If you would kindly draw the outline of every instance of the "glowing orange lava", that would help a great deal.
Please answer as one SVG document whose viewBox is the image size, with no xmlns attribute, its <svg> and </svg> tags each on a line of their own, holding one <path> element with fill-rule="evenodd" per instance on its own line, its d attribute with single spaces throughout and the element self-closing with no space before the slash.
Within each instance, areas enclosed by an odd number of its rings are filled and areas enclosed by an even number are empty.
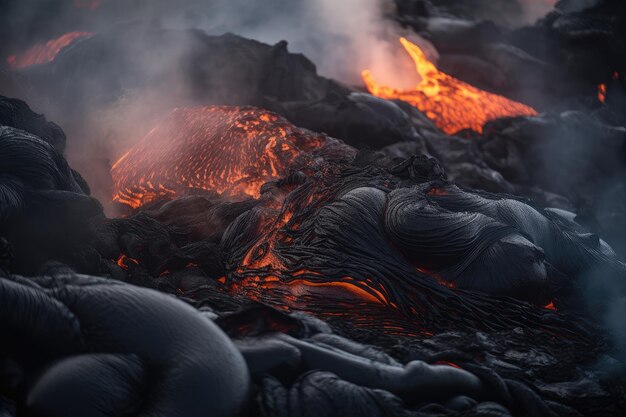
<svg viewBox="0 0 626 417">
<path fill-rule="evenodd" d="M 286 310 L 297 309 L 306 311 L 307 306 L 300 301 L 310 293 L 323 293 L 327 297 L 334 297 L 344 299 L 349 298 L 375 304 L 384 305 L 390 304 L 382 292 L 366 284 L 345 276 L 342 280 L 326 281 L 314 281 L 298 278 L 283 280 L 271 275 L 262 277 L 256 276 L 247 278 L 231 287 L 232 291 L 245 294 L 248 298 L 259 301 L 263 300 L 271 303 L 276 307 Z M 266 297 L 272 292 L 280 296 L 274 303 Z M 310 270 L 305 272 L 314 275 Z"/>
<path fill-rule="evenodd" d="M 598 88 L 597 97 L 600 102 L 603 103 L 606 101 L 607 89 L 607 85 L 603 83 L 602 83 L 598 85 Z M 615 71 L 614 72 L 611 79 L 616 80 L 620 79 L 619 78 L 619 72 Z"/>
<path fill-rule="evenodd" d="M 283 118 L 265 110 L 249 107 L 209 106 L 192 108 L 176 108 L 114 164 L 111 171 L 115 189 L 114 200 L 135 208 L 161 197 L 172 197 L 199 189 L 235 197 L 260 197 L 260 187 L 269 180 L 285 176 L 296 161 L 302 161 L 305 168 L 311 166 L 312 160 L 310 152 L 334 141 L 326 136 L 295 127 Z M 264 210 L 257 227 L 257 237 L 233 273 L 241 278 L 228 283 L 225 276 L 220 282 L 232 291 L 252 299 L 266 299 L 274 293 L 275 307 L 283 309 L 304 308 L 301 300 L 311 293 L 322 293 L 329 297 L 348 298 L 378 305 L 388 305 L 388 295 L 367 282 L 348 277 L 327 282 L 316 272 L 303 269 L 291 270 L 275 249 L 276 245 L 289 245 L 288 230 L 297 230 L 300 220 L 293 218 L 293 211 L 285 201 L 269 199 L 263 202 Z M 122 255 L 116 263 L 125 269 L 134 260 Z M 315 205 L 320 196 L 311 193 L 305 204 Z"/>
<path fill-rule="evenodd" d="M 465 129 L 471 129 L 482 134 L 484 124 L 488 121 L 503 117 L 537 115 L 536 111 L 531 107 L 479 89 L 438 70 L 434 64 L 428 60 L 420 48 L 406 39 L 400 38 L 401 43 L 413 60 L 421 80 L 413 90 L 403 90 L 377 84 L 369 70 L 363 71 L 362 77 L 365 84 L 370 93 L 384 99 L 399 99 L 407 102 L 420 110 L 444 132 L 448 134 L 452 134 Z"/>
<path fill-rule="evenodd" d="M 434 365 L 444 365 L 453 367 L 458 369 L 462 369 L 460 366 L 452 362 L 446 361 L 438 361 L 434 362 Z"/>
<path fill-rule="evenodd" d="M 261 186 L 269 180 L 278 178 L 287 174 L 291 165 L 299 156 L 322 146 L 327 140 L 326 136 L 298 128 L 281 117 L 266 110 L 250 107 L 207 106 L 191 108 L 176 108 L 113 165 L 111 172 L 114 183 L 114 200 L 135 208 L 154 200 L 165 197 L 172 198 L 194 189 L 210 191 L 234 198 L 259 197 Z"/>
<path fill-rule="evenodd" d="M 126 255 L 122 253 L 119 257 L 116 262 L 116 264 L 122 268 L 122 269 L 127 270 L 129 269 L 129 263 L 134 263 L 132 264 L 139 265 L 139 261 L 133 258 L 131 258 Z"/>
<path fill-rule="evenodd" d="M 258 238 L 249 247 L 240 263 L 232 275 L 237 277 L 228 288 L 235 293 L 244 294 L 251 299 L 265 302 L 284 310 L 296 309 L 307 312 L 306 298 L 313 294 L 321 294 L 326 298 L 357 301 L 372 304 L 397 308 L 395 304 L 389 301 L 389 295 L 384 287 L 370 278 L 358 279 L 348 276 L 330 280 L 318 272 L 304 268 L 292 269 L 290 260 L 282 257 L 280 248 L 289 247 L 292 243 L 291 234 L 297 234 L 302 220 L 299 216 L 304 214 L 296 208 L 302 204 L 313 210 L 331 196 L 324 195 L 323 186 L 317 192 L 313 191 L 304 201 L 287 200 L 270 210 L 266 210 L 257 228 Z"/>
<path fill-rule="evenodd" d="M 602 103 L 604 103 L 606 99 L 606 96 L 607 88 L 606 84 L 603 83 L 598 85 L 598 92 L 597 96 L 599 101 Z"/>
<path fill-rule="evenodd" d="M 90 32 L 79 32 L 77 31 L 64 34 L 58 38 L 50 40 L 48 42 L 35 45 L 23 53 L 16 55 L 11 55 L 7 57 L 7 62 L 11 68 L 16 69 L 26 68 L 31 66 L 45 63 L 53 61 L 60 51 L 73 43 L 77 40 L 94 34 Z"/>
</svg>

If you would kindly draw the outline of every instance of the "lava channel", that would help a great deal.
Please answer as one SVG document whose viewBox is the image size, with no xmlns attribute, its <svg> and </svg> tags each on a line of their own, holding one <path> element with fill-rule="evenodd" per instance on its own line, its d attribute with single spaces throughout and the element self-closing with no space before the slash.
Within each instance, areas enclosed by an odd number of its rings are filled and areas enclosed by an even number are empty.
<svg viewBox="0 0 626 417">
<path fill-rule="evenodd" d="M 77 31 L 67 33 L 57 38 L 48 41 L 44 43 L 37 44 L 20 54 L 7 56 L 7 62 L 12 69 L 21 69 L 36 65 L 42 64 L 53 61 L 62 49 L 72 44 L 80 39 L 94 35 L 90 32 L 84 32 Z"/>
<path fill-rule="evenodd" d="M 417 108 L 436 124 L 445 134 L 453 134 L 466 129 L 471 129 L 482 134 L 484 124 L 488 121 L 504 117 L 537 115 L 533 108 L 518 102 L 513 101 L 501 96 L 484 91 L 440 71 L 436 67 L 425 55 L 419 47 L 406 39 L 401 37 L 400 42 L 413 60 L 421 80 L 414 89 L 404 90 L 378 84 L 374 79 L 372 73 L 368 70 L 362 71 L 362 78 L 367 88 L 371 94 L 384 99 L 397 99 L 407 102 Z"/>
</svg>

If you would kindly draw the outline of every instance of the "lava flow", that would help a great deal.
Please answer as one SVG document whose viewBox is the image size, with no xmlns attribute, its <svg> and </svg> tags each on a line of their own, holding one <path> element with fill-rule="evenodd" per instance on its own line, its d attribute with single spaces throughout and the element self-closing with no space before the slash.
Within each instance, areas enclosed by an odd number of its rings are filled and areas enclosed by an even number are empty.
<svg viewBox="0 0 626 417">
<path fill-rule="evenodd" d="M 597 97 L 599 102 L 604 103 L 606 99 L 607 88 L 606 84 L 603 83 L 598 85 L 598 92 Z"/>
<path fill-rule="evenodd" d="M 379 305 L 390 305 L 386 291 L 382 286 L 373 284 L 372 280 L 357 280 L 350 276 L 328 277 L 318 272 L 304 268 L 292 269 L 287 258 L 282 255 L 278 247 L 284 250 L 293 244 L 292 234 L 297 234 L 303 220 L 303 213 L 309 213 L 304 207 L 311 209 L 319 208 L 320 204 L 332 198 L 323 188 L 312 187 L 299 198 L 289 199 L 277 213 L 267 206 L 260 219 L 257 231 L 259 239 L 250 245 L 237 269 L 230 278 L 236 277 L 230 290 L 241 293 L 254 300 L 262 300 L 278 308 L 286 310 L 294 308 L 306 311 L 307 307 L 302 300 L 315 294 L 324 294 L 324 298 L 351 299 Z"/>
<path fill-rule="evenodd" d="M 604 103 L 605 103 L 606 99 L 607 91 L 607 84 L 603 83 L 602 83 L 598 85 L 598 89 L 597 96 L 599 102 Z M 618 80 L 619 78 L 619 74 L 616 70 L 613 74 L 612 79 L 614 80 Z"/>
<path fill-rule="evenodd" d="M 407 102 L 420 110 L 444 132 L 448 134 L 453 134 L 465 129 L 471 129 L 482 134 L 484 124 L 491 120 L 503 117 L 537 115 L 536 111 L 531 107 L 479 89 L 438 70 L 434 64 L 428 60 L 420 48 L 406 39 L 400 38 L 401 43 L 413 60 L 421 80 L 413 90 L 403 90 L 377 84 L 369 70 L 363 71 L 362 78 L 371 94 L 386 99 L 399 99 Z"/>
<path fill-rule="evenodd" d="M 260 187 L 269 180 L 286 176 L 291 169 L 314 167 L 312 151 L 336 142 L 331 138 L 296 127 L 281 117 L 268 111 L 252 107 L 209 106 L 192 108 L 176 108 L 129 151 L 114 164 L 111 171 L 116 192 L 113 200 L 135 208 L 161 198 L 172 198 L 191 191 L 204 190 L 235 198 L 260 197 Z M 311 208 L 331 197 L 321 191 L 306 194 L 303 201 L 295 200 L 288 203 L 272 199 L 265 202 L 255 230 L 256 240 L 251 242 L 238 268 L 232 274 L 239 276 L 231 286 L 231 290 L 254 299 L 264 299 L 267 303 L 275 295 L 273 306 L 285 309 L 301 304 L 299 299 L 311 293 L 324 293 L 326 297 L 350 298 L 380 305 L 388 304 L 386 293 L 374 286 L 347 276 L 329 280 L 321 277 L 319 273 L 305 269 L 292 270 L 277 252 L 275 247 L 289 245 L 289 234 L 296 231 L 301 220 L 302 206 Z M 124 269 L 137 261 L 122 254 L 116 263 Z M 350 151 L 346 149 L 341 155 L 350 157 Z"/>
<path fill-rule="evenodd" d="M 7 62 L 12 69 L 20 69 L 53 61 L 60 51 L 64 48 L 70 45 L 79 39 L 94 35 L 90 32 L 83 32 L 75 31 L 63 35 L 55 39 L 50 40 L 44 43 L 37 44 L 20 54 L 7 56 Z"/>
<path fill-rule="evenodd" d="M 328 137 L 298 128 L 279 116 L 265 110 L 249 107 L 207 106 L 191 108 L 176 108 L 129 151 L 114 164 L 111 171 L 115 189 L 114 200 L 134 208 L 163 197 L 170 198 L 183 194 L 190 189 L 211 191 L 231 198 L 260 197 L 260 187 L 269 180 L 281 177 L 287 174 L 291 165 L 298 157 L 324 145 Z"/>
</svg>

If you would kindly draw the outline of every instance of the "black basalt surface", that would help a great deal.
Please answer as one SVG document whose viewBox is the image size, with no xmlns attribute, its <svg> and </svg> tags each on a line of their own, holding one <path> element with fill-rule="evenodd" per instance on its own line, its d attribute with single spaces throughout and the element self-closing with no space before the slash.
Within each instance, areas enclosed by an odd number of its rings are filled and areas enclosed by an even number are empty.
<svg viewBox="0 0 626 417">
<path fill-rule="evenodd" d="M 623 284 L 626 269 L 603 240 L 591 236 L 564 212 L 546 210 L 526 200 L 507 195 L 468 190 L 450 183 L 438 161 L 423 155 L 401 160 L 367 152 L 350 159 L 327 152 L 324 166 L 264 185 L 262 199 L 232 203 L 210 196 L 194 196 L 155 203 L 124 218 L 106 219 L 57 150 L 31 133 L 3 126 L 0 144 L 4 181 L 0 299 L 0 396 L 3 415 L 70 415 L 379 416 L 525 416 L 617 415 L 623 405 L 624 383 L 597 365 L 613 366 L 611 338 L 602 330 L 597 310 L 584 307 L 587 274 L 609 275 Z M 277 239 L 270 250 L 285 263 L 281 270 L 255 270 L 242 260 L 250 247 L 270 236 Z M 347 280 L 371 295 L 362 299 L 314 285 L 294 299 L 290 284 L 296 277 L 320 284 Z M 50 247 L 30 236 L 28 247 L 15 236 L 29 232 L 28 224 L 63 225 L 68 231 L 36 229 L 47 237 L 63 237 Z M 271 236 L 256 226 L 268 217 L 280 220 L 287 209 L 294 214 Z M 245 290 L 250 274 L 271 280 L 273 287 Z M 551 300 L 559 312 L 542 307 Z M 117 260 L 121 253 L 133 261 Z M 34 204 L 47 210 L 29 210 Z"/>
</svg>

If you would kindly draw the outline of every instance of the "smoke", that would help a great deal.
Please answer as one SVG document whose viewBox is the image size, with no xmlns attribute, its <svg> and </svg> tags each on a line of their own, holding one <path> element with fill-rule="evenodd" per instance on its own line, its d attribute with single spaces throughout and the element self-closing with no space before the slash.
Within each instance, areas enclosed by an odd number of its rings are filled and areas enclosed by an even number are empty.
<svg viewBox="0 0 626 417">
<path fill-rule="evenodd" d="M 405 87 L 418 82 L 414 67 L 398 42 L 398 37 L 406 35 L 389 16 L 395 6 L 392 0 L 270 0 L 261 2 L 250 0 L 183 0 L 174 2 L 167 0 L 135 1 L 117 0 L 35 0 L 27 2 L 0 0 L 0 30 L 6 33 L 8 42 L 0 50 L 3 57 L 21 52 L 32 46 L 72 31 L 86 31 L 98 34 L 114 31 L 121 26 L 144 26 L 176 30 L 199 29 L 211 35 L 220 35 L 229 32 L 270 44 L 286 39 L 290 51 L 303 54 L 315 63 L 320 74 L 352 85 L 361 85 L 360 72 L 369 68 L 380 82 L 399 87 Z M 32 88 L 21 96 L 33 107 L 61 125 L 68 135 L 67 158 L 74 167 L 84 174 L 96 196 L 106 204 L 110 199 L 110 180 L 105 166 L 115 160 L 146 133 L 155 122 L 175 106 L 194 101 L 194 93 L 190 88 L 190 69 L 186 66 L 185 57 L 191 51 L 180 51 L 180 42 L 174 45 L 146 43 L 140 34 L 128 36 L 123 46 L 110 45 L 101 51 L 110 50 L 114 53 L 94 56 L 94 62 L 81 62 L 82 69 L 65 68 L 54 75 L 44 77 L 50 84 L 64 86 L 57 91 L 74 90 L 78 100 L 58 102 L 59 94 L 43 93 L 40 89 Z M 118 75 L 128 77 L 128 70 L 119 70 L 125 63 L 132 63 L 131 81 L 114 79 Z M 90 80 L 86 67 L 107 75 L 103 78 L 99 75 Z M 141 73 L 146 77 L 146 88 L 141 88 Z M 128 51 L 130 56 L 120 58 L 120 51 Z M 227 78 L 237 77 L 232 74 L 222 74 Z M 117 82 L 122 88 L 111 89 Z M 224 80 L 224 86 L 235 84 Z"/>
<path fill-rule="evenodd" d="M 197 3 L 191 2 L 183 13 L 165 19 L 165 26 L 180 28 L 199 28 L 212 35 L 230 32 L 270 44 L 287 39 L 290 51 L 302 53 L 315 63 L 320 74 L 353 85 L 360 84 L 360 72 L 368 67 L 383 81 L 397 80 L 401 83 L 407 78 L 415 80 L 415 73 L 407 67 L 397 67 L 398 55 L 402 53 L 397 41 L 404 33 L 393 20 L 385 18 L 392 13 L 395 6 L 391 0 L 275 0 L 263 2 L 252 2 L 248 0 L 219 0 L 211 3 L 210 7 L 206 7 L 206 2 Z"/>
<path fill-rule="evenodd" d="M 624 318 L 626 314 L 626 282 L 624 282 L 624 275 L 609 271 L 599 267 L 596 271 L 590 271 L 584 280 L 585 299 L 589 313 L 595 316 L 598 322 L 607 332 L 610 349 L 608 353 L 619 362 L 611 361 L 607 362 L 601 359 L 597 365 L 599 369 L 610 374 L 626 374 L 626 326 L 624 326 Z"/>
<path fill-rule="evenodd" d="M 533 23 L 539 19 L 543 17 L 548 13 L 553 10 L 555 5 L 559 0 L 518 0 L 522 8 L 523 12 L 521 23 Z"/>
<path fill-rule="evenodd" d="M 617 359 L 621 361 L 621 369 L 613 369 L 612 371 L 616 373 L 626 373 L 626 326 L 624 326 L 624 318 L 626 315 L 626 295 L 622 294 L 622 298 L 616 298 L 611 301 L 608 307 L 608 311 L 605 313 L 604 320 L 606 328 L 609 329 L 616 351 Z"/>
<path fill-rule="evenodd" d="M 603 270 L 594 270 L 588 274 L 585 281 L 586 299 L 588 310 L 597 314 L 599 321 L 607 331 L 612 349 L 611 353 L 620 363 L 618 367 L 613 362 L 607 363 L 600 362 L 597 367 L 610 374 L 617 374 L 626 375 L 626 327 L 623 322 L 626 315 L 626 274 Z M 618 254 L 626 254 L 626 238 L 623 233 L 626 228 L 626 215 L 615 215 L 616 207 L 621 207 L 622 214 L 626 203 L 626 197 L 624 197 L 624 183 L 618 179 L 606 179 L 606 184 L 599 197 L 595 213 L 605 227 L 601 231 Z M 624 171 L 620 177 L 624 178 Z"/>
<path fill-rule="evenodd" d="M 394 0 L 270 0 L 261 2 L 250 0 L 184 0 L 178 1 L 154 0 L 147 2 L 130 2 L 123 0 L 55 0 L 40 0 L 25 2 L 0 0 L 0 6 L 4 14 L 0 23 L 6 23 L 5 30 L 11 44 L 22 50 L 30 43 L 41 42 L 69 31 L 82 30 L 98 32 L 120 23 L 136 21 L 151 21 L 171 29 L 199 29 L 215 35 L 229 32 L 271 44 L 287 39 L 291 51 L 304 54 L 318 66 L 320 74 L 351 84 L 360 84 L 360 72 L 366 68 L 372 69 L 384 82 L 396 73 L 401 77 L 403 68 L 395 69 L 393 62 L 401 51 L 396 39 L 405 34 L 389 16 L 395 11 Z"/>
<path fill-rule="evenodd" d="M 598 233 L 587 237 L 587 244 L 594 248 L 579 261 L 587 270 L 576 279 L 575 290 L 581 301 L 577 308 L 585 309 L 595 322 L 605 329 L 611 346 L 610 354 L 622 363 L 621 368 L 616 367 L 614 361 L 599 363 L 598 367 L 607 367 L 606 372 L 617 373 L 626 371 L 626 327 L 623 322 L 626 315 L 626 266 L 622 263 L 626 241 L 624 233 L 626 229 L 626 198 L 624 180 L 626 176 L 624 146 L 626 142 L 626 130 L 622 127 L 607 127 L 592 115 L 569 111 L 558 116 L 544 115 L 526 124 L 527 135 L 523 136 L 524 140 L 531 144 L 527 151 L 532 156 L 524 158 L 524 165 L 531 168 L 541 188 L 562 194 L 575 203 L 578 208 L 576 222 Z M 615 250 L 617 257 L 593 254 L 597 251 L 610 254 Z"/>
<path fill-rule="evenodd" d="M 3 57 L 70 31 L 104 32 L 120 24 L 138 21 L 149 22 L 153 26 L 174 29 L 199 29 L 214 35 L 230 32 L 271 44 L 284 40 L 288 40 L 290 52 L 301 52 L 315 63 L 320 74 L 354 85 L 361 85 L 360 72 L 369 68 L 379 83 L 399 87 L 408 87 L 418 81 L 413 65 L 398 42 L 400 36 L 416 37 L 404 32 L 389 16 L 393 12 L 394 0 L 182 0 L 129 1 L 125 0 L 0 0 L 0 34 L 3 38 L 0 53 Z M 146 83 L 150 89 L 121 87 L 117 97 L 105 106 L 85 105 L 92 112 L 86 120 L 77 120 L 62 97 L 37 97 L 36 89 L 27 100 L 35 110 L 46 113 L 49 119 L 59 122 L 68 135 L 68 160 L 85 176 L 100 200 L 106 204 L 110 202 L 111 193 L 108 167 L 175 105 L 185 105 L 185 98 L 192 98 L 187 88 L 188 69 L 179 61 L 188 52 L 164 44 L 155 45 L 148 51 L 141 39 L 127 39 L 126 49 L 133 56 L 128 61 L 136 64 L 134 74 L 149 74 L 160 82 Z M 619 357 L 626 361 L 626 337 L 622 320 L 626 313 L 626 291 L 618 275 L 598 273 L 590 275 L 587 289 L 589 308 L 601 303 L 600 319 L 613 336 Z M 513 4 L 522 8 L 522 14 L 512 13 L 518 23 L 533 22 L 552 10 L 557 0 L 512 0 L 508 3 L 482 0 L 475 2 L 449 2 L 460 8 L 469 4 L 483 7 L 470 7 L 470 12 L 501 22 L 505 10 L 502 5 Z M 67 78 L 61 71 L 56 82 L 69 84 L 83 96 L 98 99 L 111 93 L 96 78 L 91 85 Z M 552 161 L 573 143 L 569 133 L 553 153 L 546 152 L 545 167 L 554 166 L 568 173 L 585 172 L 578 166 L 566 170 Z M 115 75 L 116 65 L 112 57 L 96 55 L 96 64 Z M 614 207 L 611 203 L 619 193 L 607 192 L 602 207 Z M 601 148 L 592 140 L 589 149 L 580 153 L 587 159 L 587 155 Z M 607 215 L 606 224 L 612 224 L 617 231 L 625 229 Z M 556 189 L 576 189 L 559 182 Z M 567 3 L 588 4 L 588 0 L 576 0 Z M 590 177 L 605 178 L 604 174 L 589 173 Z M 546 178 L 557 177 L 554 173 L 544 172 Z"/>
</svg>

